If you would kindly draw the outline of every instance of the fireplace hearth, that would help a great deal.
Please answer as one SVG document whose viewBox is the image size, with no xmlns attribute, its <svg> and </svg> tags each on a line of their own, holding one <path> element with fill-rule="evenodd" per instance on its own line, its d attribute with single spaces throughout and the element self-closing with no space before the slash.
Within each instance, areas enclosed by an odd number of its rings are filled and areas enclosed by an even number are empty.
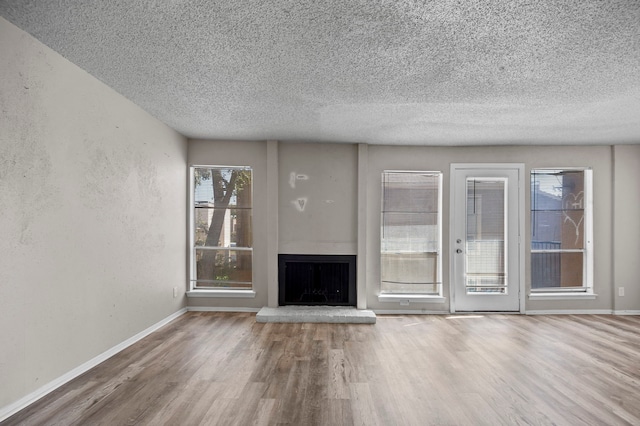
<svg viewBox="0 0 640 426">
<path fill-rule="evenodd" d="M 279 254 L 279 305 L 317 305 L 340 306 L 356 306 L 356 255 L 313 255 Z"/>
</svg>

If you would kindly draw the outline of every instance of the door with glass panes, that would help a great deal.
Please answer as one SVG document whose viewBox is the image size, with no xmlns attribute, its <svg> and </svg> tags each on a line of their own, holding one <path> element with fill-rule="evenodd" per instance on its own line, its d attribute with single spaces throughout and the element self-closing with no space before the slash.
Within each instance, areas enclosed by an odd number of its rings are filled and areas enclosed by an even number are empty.
<svg viewBox="0 0 640 426">
<path fill-rule="evenodd" d="M 452 312 L 517 312 L 521 310 L 520 297 L 522 289 L 521 264 L 522 257 L 520 241 L 524 203 L 522 193 L 524 167 L 520 164 L 451 164 L 451 274 Z"/>
</svg>

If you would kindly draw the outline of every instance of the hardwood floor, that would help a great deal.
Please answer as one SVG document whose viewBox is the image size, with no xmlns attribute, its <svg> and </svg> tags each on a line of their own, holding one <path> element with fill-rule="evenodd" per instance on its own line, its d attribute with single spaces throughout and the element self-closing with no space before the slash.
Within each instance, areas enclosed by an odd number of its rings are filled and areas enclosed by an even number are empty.
<svg viewBox="0 0 640 426">
<path fill-rule="evenodd" d="M 239 425 L 607 425 L 640 424 L 640 316 L 521 316 L 517 315 L 447 316 L 379 316 L 376 325 L 318 324 L 257 324 L 253 313 L 198 313 L 190 312 L 5 421 L 2 425 L 187 425 L 210 424 Z"/>
</svg>

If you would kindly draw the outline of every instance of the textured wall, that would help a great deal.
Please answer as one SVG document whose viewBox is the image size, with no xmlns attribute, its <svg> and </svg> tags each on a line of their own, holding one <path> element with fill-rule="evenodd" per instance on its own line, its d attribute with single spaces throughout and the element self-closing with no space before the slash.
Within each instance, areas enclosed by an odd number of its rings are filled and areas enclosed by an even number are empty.
<svg viewBox="0 0 640 426">
<path fill-rule="evenodd" d="M 640 190 L 638 186 L 640 182 L 640 145 L 631 146 L 614 146 L 614 179 L 615 185 L 614 206 L 614 270 L 615 286 L 613 290 L 616 311 L 631 310 L 640 312 Z M 624 287 L 624 296 L 619 296 L 619 287 Z"/>
<path fill-rule="evenodd" d="M 0 333 L 2 344 L 0 355 L 0 407 L 6 406 L 184 307 L 185 270 L 186 141 L 182 137 L 103 84 L 6 21 L 0 18 L 0 160 Z M 179 297 L 173 298 L 173 287 L 178 287 Z"/>
</svg>

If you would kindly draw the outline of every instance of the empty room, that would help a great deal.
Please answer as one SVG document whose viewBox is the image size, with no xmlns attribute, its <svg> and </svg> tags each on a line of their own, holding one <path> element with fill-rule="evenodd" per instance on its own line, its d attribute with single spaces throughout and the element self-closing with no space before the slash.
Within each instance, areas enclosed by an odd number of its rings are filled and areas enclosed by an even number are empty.
<svg viewBox="0 0 640 426">
<path fill-rule="evenodd" d="M 474 1 L 222 1 L 162 0 L 93 2 L 0 0 L 0 425 L 517 425 L 640 425 L 640 2 L 629 0 L 571 2 L 508 0 Z"/>
</svg>

